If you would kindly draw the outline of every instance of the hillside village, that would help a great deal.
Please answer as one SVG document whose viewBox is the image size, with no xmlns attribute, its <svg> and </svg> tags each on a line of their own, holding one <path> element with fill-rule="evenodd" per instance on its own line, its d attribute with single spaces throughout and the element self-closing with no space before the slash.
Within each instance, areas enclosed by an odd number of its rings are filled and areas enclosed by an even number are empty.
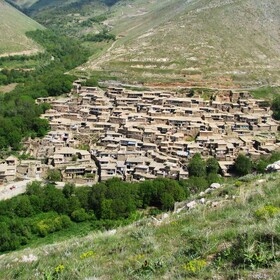
<svg viewBox="0 0 280 280">
<path fill-rule="evenodd" d="M 52 97 L 36 99 L 38 104 L 45 102 L 50 103 L 52 107 L 41 117 L 49 120 L 51 131 L 42 139 L 30 139 L 24 143 L 26 152 L 35 160 L 19 160 L 14 157 L 9 157 L 0 164 L 0 181 L 11 181 L 17 178 L 45 178 L 49 169 L 59 169 L 63 181 L 84 184 L 90 184 L 116 177 L 129 181 L 151 179 L 161 176 L 176 179 L 184 179 L 188 177 L 187 163 L 195 153 L 199 153 L 205 158 L 212 156 L 217 159 L 224 176 L 229 176 L 231 169 L 238 154 L 243 153 L 253 158 L 269 153 L 279 148 L 276 136 L 279 123 L 272 119 L 272 113 L 266 103 L 262 100 L 253 99 L 248 92 L 242 92 L 226 90 L 214 92 L 209 99 L 204 99 L 194 91 L 186 90 L 182 93 L 156 89 L 144 91 L 129 90 L 121 87 L 110 87 L 106 90 L 94 87 L 82 87 L 79 83 L 75 83 L 75 89 L 65 98 L 56 99 Z"/>
</svg>

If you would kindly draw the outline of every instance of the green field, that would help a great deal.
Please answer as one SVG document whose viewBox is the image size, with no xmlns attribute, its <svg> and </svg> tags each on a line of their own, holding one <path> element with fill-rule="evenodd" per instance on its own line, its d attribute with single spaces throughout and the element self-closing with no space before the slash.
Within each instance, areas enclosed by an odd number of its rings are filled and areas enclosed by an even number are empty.
<svg viewBox="0 0 280 280">
<path fill-rule="evenodd" d="M 33 54 L 43 49 L 40 46 L 30 39 L 25 35 L 26 32 L 38 29 L 42 29 L 43 27 L 5 2 L 0 0 L 0 16 L 1 20 L 0 29 L 0 55 L 7 55 L 16 53 L 29 54 Z"/>
</svg>

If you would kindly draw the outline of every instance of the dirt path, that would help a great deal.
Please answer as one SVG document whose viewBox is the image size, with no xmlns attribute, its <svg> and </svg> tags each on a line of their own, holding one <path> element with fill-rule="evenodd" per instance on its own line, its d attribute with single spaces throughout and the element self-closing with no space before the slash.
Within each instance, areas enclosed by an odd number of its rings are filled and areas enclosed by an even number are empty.
<svg viewBox="0 0 280 280">
<path fill-rule="evenodd" d="M 32 50 L 24 51 L 20 52 L 16 52 L 8 53 L 0 54 L 0 58 L 1 57 L 15 56 L 24 55 L 29 56 L 39 53 L 39 50 L 38 49 L 34 49 Z"/>
<path fill-rule="evenodd" d="M 26 191 L 26 187 L 28 183 L 32 182 L 32 180 L 22 180 L 24 181 L 10 183 L 6 185 L 2 186 L 0 186 L 0 200 L 4 200 L 9 199 L 13 197 L 23 193 Z"/>
</svg>

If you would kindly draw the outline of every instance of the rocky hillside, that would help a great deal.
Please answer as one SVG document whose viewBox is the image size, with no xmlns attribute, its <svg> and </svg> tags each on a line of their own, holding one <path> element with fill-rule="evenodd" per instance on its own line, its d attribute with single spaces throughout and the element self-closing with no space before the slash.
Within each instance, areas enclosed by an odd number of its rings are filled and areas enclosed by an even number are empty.
<svg viewBox="0 0 280 280">
<path fill-rule="evenodd" d="M 160 216 L 141 220 L 129 226 L 117 228 L 102 232 L 96 232 L 89 235 L 49 245 L 34 247 L 0 256 L 0 279 L 7 279 L 136 279 L 279 279 L 280 262 L 280 238 L 279 217 L 280 211 L 279 190 L 280 175 L 276 173 L 259 177 L 251 175 L 241 178 L 237 181 L 228 182 L 220 187 L 217 183 L 210 189 L 198 196 L 194 196 L 184 207 L 173 213 L 166 213 Z M 52 242 L 56 239 L 55 235 L 47 241 Z"/>
<path fill-rule="evenodd" d="M 6 55 L 14 53 L 25 54 L 32 54 L 36 52 L 41 49 L 38 44 L 37 44 L 26 36 L 25 32 L 43 28 L 42 26 L 13 7 L 4 1 L 0 0 L 0 36 L 0 55 Z"/>
</svg>

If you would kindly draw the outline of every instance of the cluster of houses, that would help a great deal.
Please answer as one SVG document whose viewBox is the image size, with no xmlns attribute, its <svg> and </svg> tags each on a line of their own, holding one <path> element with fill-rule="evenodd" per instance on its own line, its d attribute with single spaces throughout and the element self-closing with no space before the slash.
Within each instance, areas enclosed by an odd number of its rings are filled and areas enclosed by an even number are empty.
<svg viewBox="0 0 280 280">
<path fill-rule="evenodd" d="M 60 171 L 63 180 L 81 183 L 91 183 L 115 177 L 119 177 L 125 180 L 142 180 L 155 178 L 159 176 L 184 179 L 188 177 L 187 163 L 194 154 L 199 153 L 205 158 L 214 157 L 218 160 L 224 176 L 228 176 L 236 158 L 241 152 L 254 158 L 271 152 L 279 148 L 277 141 L 277 132 L 279 123 L 272 119 L 272 113 L 265 101 L 253 99 L 247 92 L 242 92 L 222 90 L 214 92 L 207 98 L 203 98 L 193 90 L 185 90 L 178 92 L 167 90 L 131 90 L 120 87 L 110 87 L 105 90 L 94 87 L 82 87 L 77 83 L 75 89 L 67 98 L 38 98 L 37 103 L 47 102 L 51 104 L 51 108 L 41 117 L 48 119 L 51 129 L 49 133 L 43 139 L 29 140 L 25 143 L 26 152 L 36 159 L 37 165 L 31 164 L 24 174 L 28 174 L 28 170 L 34 170 L 36 176 L 44 176 L 48 169 L 56 169 Z M 0 166 L 0 179 L 4 167 L 10 167 L 9 162 Z"/>
</svg>

